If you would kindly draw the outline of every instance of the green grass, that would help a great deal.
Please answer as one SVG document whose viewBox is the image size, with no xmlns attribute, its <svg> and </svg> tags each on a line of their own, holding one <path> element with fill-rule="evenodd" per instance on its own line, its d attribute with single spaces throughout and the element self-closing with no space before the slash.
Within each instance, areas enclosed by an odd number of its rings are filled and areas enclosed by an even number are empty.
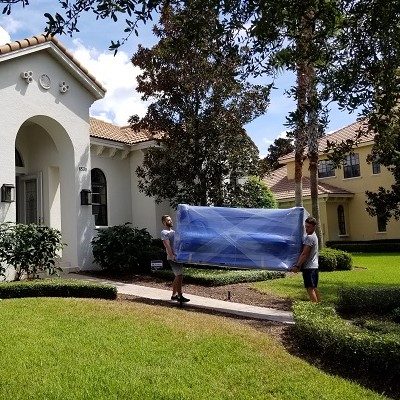
<svg viewBox="0 0 400 400">
<path fill-rule="evenodd" d="M 181 399 L 280 399 L 284 400 L 313 399 L 375 399 L 386 398 L 343 379 L 328 375 L 288 353 L 275 340 L 251 327 L 224 318 L 188 312 L 177 308 L 165 308 L 135 303 L 87 299 L 25 298 L 0 301 L 2 320 L 0 327 L 0 398 L 4 400 L 33 399 L 62 400 L 97 399 L 152 399 L 174 400 Z"/>
<path fill-rule="evenodd" d="M 359 267 L 349 271 L 320 272 L 319 287 L 323 301 L 330 303 L 336 301 L 338 288 L 344 285 L 355 286 L 378 285 L 387 285 L 400 284 L 400 253 L 384 253 L 358 254 L 353 254 L 354 266 Z M 306 292 L 303 286 L 301 273 L 294 276 L 289 276 L 284 279 L 255 283 L 255 288 L 260 291 L 284 297 L 288 297 L 294 300 L 307 300 Z"/>
</svg>

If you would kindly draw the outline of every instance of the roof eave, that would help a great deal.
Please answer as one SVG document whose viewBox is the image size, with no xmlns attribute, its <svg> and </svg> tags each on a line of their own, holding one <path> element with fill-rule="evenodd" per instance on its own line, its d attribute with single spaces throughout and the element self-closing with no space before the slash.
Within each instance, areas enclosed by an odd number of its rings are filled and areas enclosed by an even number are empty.
<svg viewBox="0 0 400 400">
<path fill-rule="evenodd" d="M 6 53 L 0 57 L 0 63 L 20 56 L 34 53 L 39 51 L 46 50 L 58 61 L 62 63 L 71 74 L 94 96 L 96 100 L 102 99 L 105 94 L 105 90 L 97 84 L 60 49 L 51 40 L 43 43 L 38 44 Z"/>
</svg>

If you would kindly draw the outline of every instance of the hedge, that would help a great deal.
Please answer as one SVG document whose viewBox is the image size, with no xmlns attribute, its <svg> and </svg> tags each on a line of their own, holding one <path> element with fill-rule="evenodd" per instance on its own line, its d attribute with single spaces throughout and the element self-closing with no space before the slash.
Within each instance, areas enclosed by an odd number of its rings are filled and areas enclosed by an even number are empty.
<svg viewBox="0 0 400 400">
<path fill-rule="evenodd" d="M 325 246 L 332 248 L 342 250 L 349 252 L 377 253 L 400 252 L 400 240 L 396 239 L 388 239 L 386 240 L 357 241 L 327 241 Z"/>
<path fill-rule="evenodd" d="M 193 283 L 208 286 L 219 286 L 237 283 L 262 281 L 279 278 L 282 278 L 286 275 L 282 272 L 260 270 L 231 270 L 217 269 L 213 270 L 207 269 L 185 268 L 184 273 L 184 281 L 187 283 Z M 161 269 L 161 270 L 152 271 L 154 275 L 162 278 L 173 279 L 173 272 L 169 269 Z"/>
<path fill-rule="evenodd" d="M 400 335 L 393 333 L 385 334 L 366 331 L 339 317 L 333 307 L 324 306 L 306 302 L 295 302 L 293 309 L 295 323 L 294 330 L 296 337 L 296 341 L 301 350 L 317 358 L 323 363 L 338 370 L 343 374 L 365 381 L 369 379 L 379 383 L 380 388 L 396 393 L 400 390 Z"/>
<path fill-rule="evenodd" d="M 0 298 L 4 299 L 30 297 L 66 297 L 89 298 L 114 299 L 117 297 L 117 290 L 114 286 L 103 284 L 97 284 L 84 281 L 55 279 L 43 279 L 43 280 L 4 282 L 0 283 Z"/>
<path fill-rule="evenodd" d="M 394 311 L 400 304 L 400 286 L 381 286 L 349 287 L 343 287 L 339 289 L 339 293 L 337 307 L 340 311 L 344 313 L 360 315 L 361 314 L 372 314 L 385 315 Z"/>
<path fill-rule="evenodd" d="M 322 271 L 347 270 L 351 270 L 353 265 L 352 258 L 351 254 L 343 251 L 329 248 L 322 248 L 319 253 L 319 270 Z"/>
</svg>

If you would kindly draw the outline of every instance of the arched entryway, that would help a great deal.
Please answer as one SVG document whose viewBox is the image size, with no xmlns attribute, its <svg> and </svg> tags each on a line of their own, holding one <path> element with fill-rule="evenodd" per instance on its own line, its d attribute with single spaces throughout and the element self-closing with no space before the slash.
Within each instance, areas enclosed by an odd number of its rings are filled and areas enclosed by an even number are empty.
<svg viewBox="0 0 400 400">
<path fill-rule="evenodd" d="M 63 259 L 76 260 L 76 223 L 75 178 L 74 174 L 75 168 L 74 150 L 67 132 L 58 122 L 48 116 L 35 116 L 25 121 L 18 131 L 15 142 L 16 206 L 16 221 L 20 223 L 33 223 L 47 226 L 61 230 L 64 240 L 68 245 L 63 252 Z"/>
</svg>

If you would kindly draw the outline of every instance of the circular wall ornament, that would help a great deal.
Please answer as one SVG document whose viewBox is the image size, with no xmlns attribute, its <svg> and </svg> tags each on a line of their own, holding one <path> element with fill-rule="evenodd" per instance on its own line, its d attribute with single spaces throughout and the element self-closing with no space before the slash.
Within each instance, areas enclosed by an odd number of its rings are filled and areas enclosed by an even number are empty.
<svg viewBox="0 0 400 400">
<path fill-rule="evenodd" d="M 51 81 L 48 75 L 44 74 L 42 74 L 39 79 L 39 82 L 42 88 L 46 89 L 46 90 L 50 88 L 51 84 Z"/>
</svg>

